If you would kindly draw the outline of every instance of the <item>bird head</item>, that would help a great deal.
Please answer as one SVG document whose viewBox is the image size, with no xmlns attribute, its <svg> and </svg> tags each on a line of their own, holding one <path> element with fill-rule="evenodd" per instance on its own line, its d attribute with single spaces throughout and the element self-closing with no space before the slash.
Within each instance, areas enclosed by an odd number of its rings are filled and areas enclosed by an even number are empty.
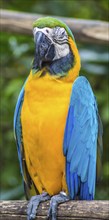
<svg viewBox="0 0 109 220">
<path fill-rule="evenodd" d="M 80 66 L 80 59 L 79 55 L 73 35 L 71 31 L 67 25 L 61 21 L 55 18 L 49 17 L 43 17 L 45 18 L 40 18 L 36 20 L 33 24 L 33 31 L 35 46 L 35 55 L 33 63 L 32 72 L 36 74 L 39 70 L 42 74 L 43 72 L 42 70 L 46 68 L 50 74 L 51 75 L 58 77 L 62 77 L 63 78 L 67 76 L 67 79 L 73 78 L 69 75 L 73 75 L 77 76 L 79 74 Z"/>
</svg>

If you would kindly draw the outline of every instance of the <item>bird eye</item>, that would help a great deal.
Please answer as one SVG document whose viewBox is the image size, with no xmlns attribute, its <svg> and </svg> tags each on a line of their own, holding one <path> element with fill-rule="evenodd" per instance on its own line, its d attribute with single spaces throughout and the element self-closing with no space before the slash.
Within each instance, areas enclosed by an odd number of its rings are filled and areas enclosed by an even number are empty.
<svg viewBox="0 0 109 220">
<path fill-rule="evenodd" d="M 49 31 L 50 30 L 46 29 L 46 33 L 49 33 Z"/>
<path fill-rule="evenodd" d="M 58 43 L 62 42 L 61 43 L 63 42 L 66 43 L 68 42 L 68 37 L 67 33 L 65 29 L 61 27 L 55 27 L 53 31 L 53 35 L 52 36 L 54 41 Z"/>
<path fill-rule="evenodd" d="M 62 34 L 63 37 L 65 33 L 65 32 L 64 30 L 61 34 Z"/>
<path fill-rule="evenodd" d="M 63 28 L 58 27 L 54 28 L 54 34 L 57 38 L 61 38 L 67 36 L 66 32 L 64 28 Z"/>
</svg>

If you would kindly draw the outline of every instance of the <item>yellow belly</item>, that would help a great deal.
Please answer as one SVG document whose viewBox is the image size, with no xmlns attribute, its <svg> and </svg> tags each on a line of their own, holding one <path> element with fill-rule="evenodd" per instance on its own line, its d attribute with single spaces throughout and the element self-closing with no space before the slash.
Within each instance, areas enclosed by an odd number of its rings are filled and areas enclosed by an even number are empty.
<svg viewBox="0 0 109 220">
<path fill-rule="evenodd" d="M 51 77 L 47 74 L 43 77 L 39 77 L 39 78 L 35 75 L 30 74 L 30 75 L 26 83 L 24 100 L 21 113 L 22 130 L 24 147 L 25 157 L 29 173 L 36 187 L 41 194 L 44 191 L 48 192 L 51 195 L 57 194 L 62 190 L 67 191 L 65 176 L 65 159 L 63 155 L 63 144 L 64 132 L 68 110 L 72 85 L 71 83 L 66 83 L 55 79 Z"/>
</svg>

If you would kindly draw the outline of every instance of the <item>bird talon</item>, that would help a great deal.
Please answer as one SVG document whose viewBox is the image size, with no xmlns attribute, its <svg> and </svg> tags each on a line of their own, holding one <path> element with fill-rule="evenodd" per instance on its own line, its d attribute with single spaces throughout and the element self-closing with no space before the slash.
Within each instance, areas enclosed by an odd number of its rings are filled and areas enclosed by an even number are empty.
<svg viewBox="0 0 109 220">
<path fill-rule="evenodd" d="M 47 217 L 47 219 L 56 220 L 57 218 L 57 208 L 59 204 L 65 202 L 69 200 L 69 197 L 65 194 L 67 193 L 61 192 L 60 193 L 60 194 L 53 196 L 50 201 L 50 205 Z"/>
<path fill-rule="evenodd" d="M 46 193 L 41 193 L 43 194 L 34 196 L 31 198 L 27 207 L 27 219 L 30 220 L 36 219 L 35 218 L 37 214 L 37 211 L 38 207 L 41 202 L 46 201 L 50 199 L 50 196 Z"/>
</svg>

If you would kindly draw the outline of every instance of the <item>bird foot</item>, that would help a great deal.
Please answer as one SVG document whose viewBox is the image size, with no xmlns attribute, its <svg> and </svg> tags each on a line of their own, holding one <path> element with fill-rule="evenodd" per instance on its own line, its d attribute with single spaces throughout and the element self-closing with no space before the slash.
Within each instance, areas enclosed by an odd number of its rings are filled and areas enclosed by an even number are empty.
<svg viewBox="0 0 109 220">
<path fill-rule="evenodd" d="M 35 219 L 37 212 L 38 207 L 41 202 L 46 201 L 50 199 L 50 196 L 45 192 L 39 195 L 34 196 L 30 199 L 27 210 L 27 220 L 31 220 Z"/>
<path fill-rule="evenodd" d="M 65 192 L 60 192 L 59 194 L 52 197 L 50 201 L 50 205 L 48 213 L 47 219 L 56 220 L 57 218 L 57 209 L 58 205 L 65 202 L 70 200 L 70 199 L 66 194 Z"/>
</svg>

